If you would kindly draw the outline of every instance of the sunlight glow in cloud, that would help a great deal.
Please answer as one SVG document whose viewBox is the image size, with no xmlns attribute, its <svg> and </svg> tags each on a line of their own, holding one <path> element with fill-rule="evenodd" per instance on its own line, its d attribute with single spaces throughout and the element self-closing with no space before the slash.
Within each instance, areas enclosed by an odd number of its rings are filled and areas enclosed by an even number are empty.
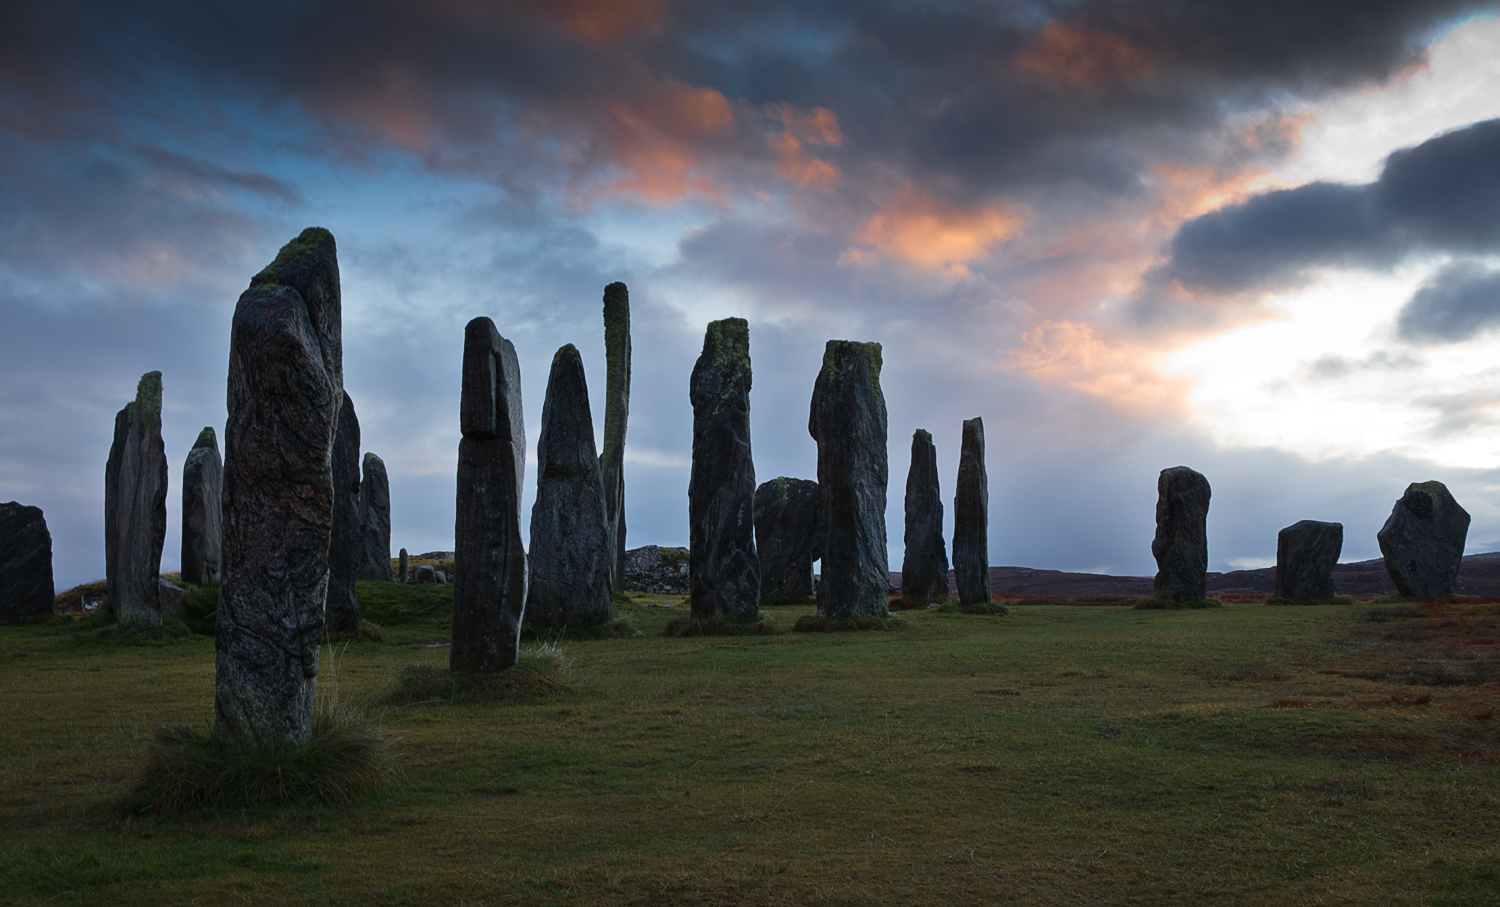
<svg viewBox="0 0 1500 907">
<path fill-rule="evenodd" d="M 1189 378 L 1164 372 L 1160 366 L 1162 354 L 1143 345 L 1124 342 L 1110 343 L 1099 336 L 1089 323 L 1063 320 L 1045 322 L 1021 335 L 1022 347 L 1010 351 L 1002 367 L 1019 371 L 1041 382 L 1081 391 L 1130 413 L 1157 418 L 1182 418 L 1186 413 L 1186 398 L 1192 383 Z"/>
<path fill-rule="evenodd" d="M 869 261 L 876 257 L 889 257 L 915 268 L 957 276 L 968 276 L 967 264 L 988 254 L 993 246 L 1017 236 L 1026 224 L 1024 218 L 1013 209 L 998 204 L 975 208 L 962 208 L 917 192 L 908 185 L 859 227 L 853 238 L 860 248 L 852 247 L 846 254 L 849 261 Z"/>
<path fill-rule="evenodd" d="M 1094 87 L 1112 81 L 1130 81 L 1148 76 L 1156 66 L 1150 53 L 1131 44 L 1122 37 L 1104 32 L 1089 31 L 1054 22 L 1045 27 L 1031 46 L 1014 61 L 1018 68 L 1035 74 L 1052 83 L 1078 88 Z"/>
</svg>

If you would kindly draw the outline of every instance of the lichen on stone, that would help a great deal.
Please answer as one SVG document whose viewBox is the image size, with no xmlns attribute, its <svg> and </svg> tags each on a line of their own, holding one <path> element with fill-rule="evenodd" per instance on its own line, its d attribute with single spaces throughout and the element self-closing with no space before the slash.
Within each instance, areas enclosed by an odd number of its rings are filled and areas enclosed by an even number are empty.
<svg viewBox="0 0 1500 907">
<path fill-rule="evenodd" d="M 605 328 L 606 369 L 605 428 L 601 457 L 606 462 L 611 460 L 624 432 L 627 416 L 630 379 L 630 327 L 628 287 L 622 282 L 613 282 L 605 287 L 603 301 L 603 317 Z"/>
<path fill-rule="evenodd" d="M 723 379 L 720 403 L 739 393 L 748 393 L 751 388 L 751 363 L 749 355 L 749 335 L 747 319 L 731 317 L 709 323 L 706 334 L 704 352 L 711 355 L 711 368 Z"/>
<path fill-rule="evenodd" d="M 130 410 L 130 419 L 146 428 L 159 427 L 161 419 L 163 388 L 161 371 L 151 371 L 143 375 L 139 381 L 136 399 L 126 407 Z"/>
<path fill-rule="evenodd" d="M 332 234 L 327 229 L 319 227 L 310 227 L 305 229 L 294 239 L 283 246 L 273 261 L 252 278 L 250 286 L 278 287 L 283 285 L 278 278 L 281 270 L 285 265 L 299 258 L 313 253 L 324 243 L 332 240 Z"/>
<path fill-rule="evenodd" d="M 215 429 L 211 426 L 206 426 L 201 431 L 192 449 L 208 448 L 217 449 L 217 445 Z"/>
<path fill-rule="evenodd" d="M 866 363 L 872 392 L 881 393 L 879 378 L 883 363 L 882 348 L 880 342 L 866 342 L 842 340 L 830 340 L 826 342 L 823 363 L 823 372 L 827 377 L 830 387 L 836 384 L 836 371 L 833 366 L 839 349 L 846 348 Z"/>
</svg>

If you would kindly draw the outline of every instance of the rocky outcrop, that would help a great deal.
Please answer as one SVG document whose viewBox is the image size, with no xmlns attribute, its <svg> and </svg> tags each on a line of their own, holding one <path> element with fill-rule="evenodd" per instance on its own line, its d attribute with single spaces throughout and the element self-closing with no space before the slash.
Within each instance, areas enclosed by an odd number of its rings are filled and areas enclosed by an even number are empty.
<svg viewBox="0 0 1500 907">
<path fill-rule="evenodd" d="M 603 484 L 611 561 L 611 584 L 614 589 L 624 589 L 624 560 L 626 541 L 626 530 L 623 463 L 629 408 L 631 365 L 631 338 L 628 288 L 621 282 L 614 282 L 604 288 L 603 315 L 605 330 L 606 376 L 603 446 L 599 457 Z"/>
<path fill-rule="evenodd" d="M 584 367 L 578 350 L 569 343 L 555 354 L 545 396 L 538 450 L 538 490 L 531 517 L 531 575 L 526 607 L 527 626 L 561 629 L 597 626 L 612 620 L 612 591 L 610 575 L 613 559 L 606 523 L 603 483 L 596 452 Z"/>
<path fill-rule="evenodd" d="M 964 420 L 954 508 L 954 571 L 960 602 L 967 605 L 990 601 L 991 590 L 989 576 L 987 531 L 988 513 L 987 473 L 985 459 L 985 442 L 982 418 Z"/>
<path fill-rule="evenodd" d="M 334 501 L 331 453 L 342 399 L 340 287 L 334 237 L 322 228 L 309 228 L 288 244 L 240 297 L 233 316 L 228 379 L 224 483 L 223 573 L 215 624 L 216 648 L 215 705 L 216 735 L 257 745 L 307 740 L 310 734 L 320 641 L 325 637 L 324 613 Z"/>
<path fill-rule="evenodd" d="M 13 502 L 0 503 L 0 622 L 13 623 L 52 614 L 54 602 L 54 586 L 51 537 L 41 508 Z"/>
<path fill-rule="evenodd" d="M 1156 533 L 1151 549 L 1159 568 L 1154 583 L 1154 595 L 1159 598 L 1181 601 L 1200 601 L 1206 597 L 1207 548 L 1206 519 L 1212 490 L 1205 477 L 1190 468 L 1180 466 L 1162 470 L 1159 477 L 1156 513 Z"/>
<path fill-rule="evenodd" d="M 1341 523 L 1304 520 L 1283 529 L 1278 533 L 1275 593 L 1279 597 L 1296 600 L 1325 599 L 1334 597 L 1336 593 L 1332 573 L 1342 549 L 1343 527 Z"/>
<path fill-rule="evenodd" d="M 904 500 L 905 524 L 901 590 L 904 597 L 934 601 L 946 598 L 950 590 L 947 577 L 949 565 L 943 534 L 943 511 L 935 445 L 929 432 L 918 428 L 912 437 L 911 458 Z"/>
<path fill-rule="evenodd" d="M 1410 484 L 1376 537 L 1391 579 L 1401 595 L 1411 597 L 1445 597 L 1455 593 L 1470 517 L 1440 481 Z"/>
<path fill-rule="evenodd" d="M 105 470 L 106 578 L 111 606 L 118 617 L 133 612 L 147 615 L 155 626 L 161 623 L 159 586 L 160 564 L 166 533 L 166 499 L 169 470 L 161 432 L 162 392 L 162 372 L 155 371 L 144 374 L 138 384 L 136 398 L 117 414 L 113 442 Z"/>
<path fill-rule="evenodd" d="M 754 493 L 754 526 L 757 552 L 761 570 L 761 601 L 769 605 L 805 600 L 813 596 L 813 563 L 822 556 L 818 520 L 819 495 L 817 482 L 779 476 L 760 485 Z"/>
<path fill-rule="evenodd" d="M 360 548 L 361 561 L 356 572 L 356 580 L 389 582 L 392 578 L 390 551 L 390 504 L 388 475 L 383 462 L 375 453 L 367 452 L 363 459 L 363 477 L 360 484 L 359 513 L 362 541 Z"/>
<path fill-rule="evenodd" d="M 520 526 L 526 447 L 519 367 L 513 343 L 502 337 L 489 317 L 470 320 L 465 329 L 456 494 L 454 612 L 451 635 L 450 668 L 459 672 L 497 671 L 515 664 L 519 656 L 519 637 L 527 596 L 527 562 Z M 417 567 L 417 582 L 424 582 L 423 567 Z M 435 582 L 435 571 L 427 570 L 427 582 Z"/>
<path fill-rule="evenodd" d="M 831 339 L 826 345 L 822 368 L 814 384 L 808 428 L 818 447 L 819 520 L 823 533 L 823 554 L 817 613 L 832 617 L 881 616 L 888 614 L 889 577 L 885 527 L 886 490 L 888 481 L 887 412 L 879 380 L 882 364 L 881 345 Z"/>
<path fill-rule="evenodd" d="M 183 470 L 181 575 L 184 582 L 199 586 L 219 580 L 221 570 L 223 464 L 213 427 L 204 427 L 187 457 Z"/>
<path fill-rule="evenodd" d="M 329 578 L 325 618 L 328 632 L 353 632 L 359 625 L 359 606 L 355 582 L 365 558 L 363 533 L 360 518 L 360 426 L 352 399 L 344 392 L 337 422 L 332 455 L 332 471 L 334 494 L 334 508 L 328 560 Z"/>
<path fill-rule="evenodd" d="M 629 550 L 625 554 L 625 573 L 626 589 L 657 594 L 687 594 L 689 585 L 689 550 L 685 548 L 665 548 L 649 545 Z"/>
<path fill-rule="evenodd" d="M 738 317 L 711 322 L 707 327 L 703 349 L 690 377 L 690 397 L 694 414 L 693 453 L 689 490 L 690 598 L 693 617 L 700 620 L 719 617 L 736 623 L 758 620 L 762 570 L 755 546 L 754 498 L 756 487 L 750 437 L 749 396 L 752 380 L 747 321 Z"/>
</svg>

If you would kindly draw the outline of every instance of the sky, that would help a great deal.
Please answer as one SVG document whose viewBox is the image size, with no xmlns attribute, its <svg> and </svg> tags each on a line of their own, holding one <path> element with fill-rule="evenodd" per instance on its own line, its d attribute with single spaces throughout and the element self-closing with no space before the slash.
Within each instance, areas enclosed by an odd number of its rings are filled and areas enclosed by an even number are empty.
<svg viewBox="0 0 1500 907">
<path fill-rule="evenodd" d="M 1345 524 L 1344 561 L 1379 557 L 1375 534 L 1408 483 L 1439 479 L 1472 515 L 1468 552 L 1500 550 L 1500 11 L 1496 2 L 1095 0 L 987 2 L 572 0 L 201 3 L 14 1 L 0 7 L 0 498 L 43 507 L 53 538 L 57 589 L 104 577 L 103 474 L 116 414 L 147 370 L 164 372 L 163 432 L 171 471 L 163 571 L 179 566 L 181 464 L 203 426 L 223 432 L 230 317 L 250 278 L 307 225 L 334 232 L 342 275 L 345 384 L 360 417 L 364 449 L 381 455 L 391 476 L 393 549 L 451 550 L 463 325 L 484 314 L 517 346 L 530 447 L 523 527 L 535 496 L 535 445 L 551 355 L 569 342 L 582 352 L 602 434 L 603 286 L 619 279 L 630 286 L 634 357 L 625 472 L 628 545 L 686 545 L 691 438 L 688 379 L 709 321 L 734 315 L 750 321 L 752 438 L 757 478 L 817 476 L 807 407 L 827 339 L 881 342 L 890 431 L 887 529 L 892 569 L 902 561 L 903 493 L 913 430 L 931 430 L 950 507 L 963 419 L 985 419 L 992 563 L 1149 576 L 1158 471 L 1187 464 L 1210 480 L 1210 570 L 1274 565 L 1277 530 L 1305 518 Z"/>
</svg>

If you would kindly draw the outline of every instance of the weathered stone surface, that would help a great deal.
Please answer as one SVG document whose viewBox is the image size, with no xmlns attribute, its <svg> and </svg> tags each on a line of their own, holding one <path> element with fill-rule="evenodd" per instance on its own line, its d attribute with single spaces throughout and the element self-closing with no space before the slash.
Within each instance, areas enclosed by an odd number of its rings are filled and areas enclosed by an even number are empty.
<svg viewBox="0 0 1500 907">
<path fill-rule="evenodd" d="M 41 508 L 13 502 L 0 503 L 0 622 L 13 623 L 52 613 L 55 595 L 53 574 L 51 537 Z"/>
<path fill-rule="evenodd" d="M 1376 537 L 1389 574 L 1399 593 L 1411 597 L 1451 596 L 1457 589 L 1456 580 L 1463 554 L 1470 517 L 1440 481 L 1410 484 Z"/>
<path fill-rule="evenodd" d="M 749 397 L 752 382 L 748 325 L 745 319 L 729 318 L 709 323 L 702 351 L 690 377 L 690 398 L 694 413 L 693 453 L 689 490 L 690 596 L 692 616 L 697 619 L 723 618 L 735 623 L 758 620 L 762 570 L 755 546 L 754 501 L 756 487 L 751 447 Z"/>
<path fill-rule="evenodd" d="M 161 623 L 159 587 L 160 563 L 166 532 L 166 497 L 168 482 L 168 466 L 161 434 L 162 376 L 157 370 L 143 375 L 138 384 L 136 398 L 117 414 L 114 437 L 106 467 L 105 489 L 106 529 L 106 578 L 111 606 L 117 616 L 136 611 L 148 615 L 155 626 Z"/>
<path fill-rule="evenodd" d="M 173 617 L 180 618 L 184 616 L 184 590 L 167 579 L 163 577 L 159 579 L 161 610 L 163 617 Z"/>
<path fill-rule="evenodd" d="M 437 586 L 445 586 L 448 584 L 449 578 L 445 572 L 436 570 L 434 572 L 434 584 Z"/>
<path fill-rule="evenodd" d="M 626 551 L 625 557 L 626 589 L 663 594 L 687 594 L 689 586 L 689 550 L 685 548 L 665 548 L 649 545 Z"/>
<path fill-rule="evenodd" d="M 229 739 L 266 744 L 290 740 L 305 742 L 310 734 L 319 645 L 325 634 L 324 612 L 334 500 L 331 454 L 342 394 L 339 279 L 334 237 L 322 228 L 310 228 L 281 250 L 274 262 L 254 278 L 240 298 L 233 317 L 228 380 L 224 483 L 223 571 L 216 621 L 215 733 Z"/>
<path fill-rule="evenodd" d="M 600 453 L 600 462 L 605 498 L 607 527 L 610 534 L 609 545 L 612 552 L 611 579 L 613 589 L 624 589 L 624 559 L 626 547 L 626 526 L 624 500 L 624 455 L 629 406 L 631 366 L 631 344 L 628 288 L 621 282 L 613 282 L 604 289 L 603 314 L 605 329 L 606 381 L 603 447 Z"/>
<path fill-rule="evenodd" d="M 356 573 L 356 579 L 370 581 L 391 581 L 392 576 L 389 551 L 390 543 L 390 508 L 388 475 L 382 460 L 375 453 L 367 452 L 363 459 L 363 477 L 360 484 L 359 505 L 359 517 L 362 539 L 360 550 L 362 559 Z"/>
<path fill-rule="evenodd" d="M 888 482 L 887 413 L 879 378 L 882 365 L 881 345 L 831 339 L 826 345 L 822 368 L 816 380 L 810 409 L 809 430 L 818 447 L 819 520 L 823 535 L 821 579 L 818 592 L 818 614 L 832 617 L 888 615 L 889 576 L 885 526 L 886 491 Z"/>
<path fill-rule="evenodd" d="M 418 565 L 415 572 L 415 583 L 425 585 L 436 585 L 436 573 L 435 568 L 431 565 Z"/>
<path fill-rule="evenodd" d="M 1159 598 L 1181 601 L 1200 601 L 1206 597 L 1207 546 L 1206 519 L 1212 491 L 1205 477 L 1190 468 L 1180 466 L 1162 470 L 1159 477 L 1156 513 L 1156 533 L 1151 549 L 1159 568 L 1154 583 L 1154 595 Z"/>
<path fill-rule="evenodd" d="M 990 601 L 987 530 L 988 516 L 988 494 L 984 431 L 981 417 L 963 422 L 961 450 L 955 496 L 954 567 L 957 588 L 961 604 L 976 604 Z"/>
<path fill-rule="evenodd" d="M 945 599 L 949 592 L 948 577 L 949 562 L 942 532 L 943 514 L 936 451 L 931 434 L 923 429 L 917 429 L 912 437 L 911 460 L 904 499 L 905 525 L 901 591 L 904 597 L 934 600 Z"/>
<path fill-rule="evenodd" d="M 325 615 L 328 632 L 351 632 L 359 626 L 359 608 L 355 583 L 364 558 L 363 533 L 360 521 L 360 426 L 352 399 L 345 391 L 337 420 L 332 455 L 334 504 L 328 561 L 329 576 Z"/>
<path fill-rule="evenodd" d="M 501 336 L 489 317 L 474 318 L 465 328 L 460 418 L 462 435 L 458 451 L 454 604 L 449 667 L 456 671 L 496 671 L 514 665 L 519 655 L 519 636 L 527 595 L 527 560 L 521 536 L 521 508 L 526 448 L 519 365 L 513 344 Z M 417 582 L 435 582 L 435 571 L 417 568 Z"/>
<path fill-rule="evenodd" d="M 401 548 L 399 552 L 399 565 L 397 581 L 400 583 L 407 583 L 409 576 L 409 555 L 406 548 Z"/>
<path fill-rule="evenodd" d="M 779 476 L 760 485 L 754 493 L 754 523 L 756 547 L 761 569 L 761 600 L 767 604 L 803 600 L 813 596 L 813 563 L 822 556 L 818 519 L 819 495 L 817 482 Z"/>
<path fill-rule="evenodd" d="M 1275 595 L 1289 599 L 1326 599 L 1336 595 L 1332 572 L 1341 552 L 1343 537 L 1342 523 L 1302 520 L 1278 532 Z"/>
<path fill-rule="evenodd" d="M 527 625 L 556 629 L 597 626 L 612 619 L 612 589 L 610 575 L 614 554 L 607 529 L 603 484 L 595 444 L 584 369 L 579 351 L 569 343 L 554 355 L 545 397 L 538 449 L 538 490 L 531 517 L 531 576 L 525 618 Z"/>
<path fill-rule="evenodd" d="M 186 583 L 199 586 L 218 580 L 221 573 L 223 464 L 213 427 L 205 427 L 187 456 L 183 471 L 181 576 Z"/>
</svg>

